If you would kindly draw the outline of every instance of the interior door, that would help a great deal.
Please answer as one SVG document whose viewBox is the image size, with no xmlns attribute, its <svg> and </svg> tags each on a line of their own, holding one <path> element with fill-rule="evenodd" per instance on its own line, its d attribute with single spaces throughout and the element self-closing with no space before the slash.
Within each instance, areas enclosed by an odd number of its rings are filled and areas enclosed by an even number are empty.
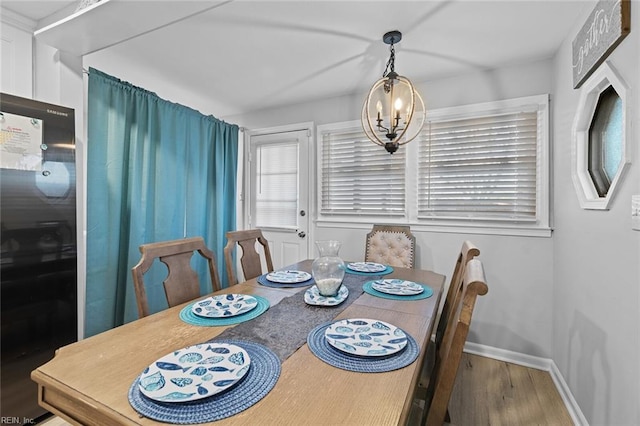
<svg viewBox="0 0 640 426">
<path fill-rule="evenodd" d="M 309 151 L 310 129 L 263 134 L 254 134 L 249 136 L 248 180 L 249 184 L 249 214 L 248 218 L 249 228 L 260 228 L 269 242 L 273 262 L 276 269 L 308 258 L 309 192 Z"/>
</svg>

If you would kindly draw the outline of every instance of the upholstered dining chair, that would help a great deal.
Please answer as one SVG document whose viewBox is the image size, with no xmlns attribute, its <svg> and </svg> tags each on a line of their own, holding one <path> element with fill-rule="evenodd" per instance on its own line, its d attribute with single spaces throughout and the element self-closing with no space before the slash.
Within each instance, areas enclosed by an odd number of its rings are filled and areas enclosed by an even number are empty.
<svg viewBox="0 0 640 426">
<path fill-rule="evenodd" d="M 271 273 L 274 269 L 268 242 L 264 237 L 260 229 L 252 229 L 250 230 L 231 231 L 226 233 L 227 243 L 224 249 L 225 263 L 230 286 L 238 283 L 233 255 L 234 249 L 239 245 L 242 251 L 240 261 L 245 281 L 259 276 L 263 274 L 261 257 L 256 249 L 256 244 L 261 244 L 267 271 Z"/>
<path fill-rule="evenodd" d="M 478 259 L 472 259 L 468 263 L 461 285 L 455 295 L 451 313 L 441 345 L 436 356 L 436 363 L 425 399 L 424 409 L 422 413 L 421 424 L 429 426 L 441 426 L 448 417 L 448 407 L 450 398 L 454 385 L 460 361 L 468 333 L 477 297 L 487 294 L 488 290 L 482 262 Z"/>
<path fill-rule="evenodd" d="M 415 251 L 416 241 L 415 237 L 411 232 L 409 226 L 399 225 L 386 225 L 374 224 L 371 231 L 366 235 L 365 262 L 374 262 L 392 266 L 410 268 L 414 268 Z"/>
<path fill-rule="evenodd" d="M 139 248 L 142 255 L 140 261 L 132 269 L 133 279 L 139 316 L 141 318 L 150 314 L 148 302 L 145 289 L 144 274 L 150 270 L 156 258 L 168 267 L 168 274 L 163 283 L 166 297 L 169 307 L 175 306 L 190 300 L 200 297 L 200 285 L 198 276 L 191 266 L 191 258 L 196 251 L 207 261 L 213 292 L 221 289 L 220 282 L 213 252 L 206 247 L 202 237 L 194 237 L 175 240 L 142 244 Z"/>
</svg>

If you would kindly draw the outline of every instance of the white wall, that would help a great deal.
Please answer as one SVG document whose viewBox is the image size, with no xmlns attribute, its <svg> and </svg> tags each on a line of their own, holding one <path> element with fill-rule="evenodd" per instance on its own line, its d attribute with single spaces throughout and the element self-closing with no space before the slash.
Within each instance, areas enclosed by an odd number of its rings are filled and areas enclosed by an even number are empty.
<svg viewBox="0 0 640 426">
<path fill-rule="evenodd" d="M 467 238 L 479 246 L 489 282 L 489 293 L 477 302 L 469 340 L 474 342 L 541 357 L 550 358 L 552 354 L 552 277 L 553 251 L 551 238 L 456 234 L 431 232 L 412 225 L 412 231 L 417 237 L 416 267 L 435 270 L 450 277 L 462 243 Z M 417 86 L 430 108 L 438 108 L 548 93 L 552 87 L 552 62 L 548 60 L 499 70 L 487 71 L 421 84 Z M 228 117 L 227 120 L 249 128 L 259 128 L 313 120 L 316 125 L 358 119 L 364 94 L 357 94 L 310 103 Z M 364 258 L 365 236 L 372 224 L 350 224 L 338 227 L 315 223 L 315 228 L 309 231 L 310 240 L 332 238 L 343 241 L 341 256 L 346 259 L 360 259 Z M 310 192 L 315 193 L 316 186 L 313 182 Z"/>
<path fill-rule="evenodd" d="M 32 35 L 36 22 L 2 8 L 0 30 L 0 91 L 25 98 L 31 98 L 33 92 L 32 83 L 33 70 L 32 55 Z"/>
<path fill-rule="evenodd" d="M 554 68 L 554 91 L 555 95 L 554 132 L 555 137 L 554 164 L 555 219 L 553 276 L 554 286 L 553 309 L 553 358 L 587 419 L 593 425 L 640 425 L 640 348 L 639 344 L 640 328 L 640 232 L 631 230 L 631 194 L 640 194 L 640 2 L 632 2 L 631 32 L 607 59 L 625 81 L 631 92 L 632 131 L 627 142 L 633 146 L 632 164 L 609 211 L 581 210 L 571 177 L 571 128 L 581 91 L 572 89 L 572 54 L 571 39 L 566 39 L 557 56 Z M 575 28 L 570 34 L 575 35 L 579 28 Z"/>
<path fill-rule="evenodd" d="M 480 247 L 487 272 L 490 292 L 478 301 L 469 341 L 555 360 L 588 421 L 594 425 L 640 425 L 639 359 L 640 311 L 640 232 L 630 230 L 630 195 L 640 193 L 639 148 L 640 80 L 640 8 L 633 2 L 631 33 L 609 58 L 626 81 L 632 94 L 634 127 L 631 142 L 635 150 L 631 167 L 609 212 L 580 210 L 571 179 L 571 126 L 580 92 L 571 88 L 571 41 L 578 28 L 571 32 L 555 59 L 498 70 L 486 71 L 418 85 L 429 109 L 546 93 L 552 93 L 554 226 L 552 238 L 521 237 L 440 233 L 417 228 L 418 257 L 417 266 L 450 275 L 462 241 L 469 238 Z M 310 121 L 320 124 L 358 119 L 363 93 L 277 109 L 221 118 L 248 128 L 261 128 Z M 84 86 L 78 73 L 78 59 L 59 57 L 42 47 L 36 47 L 36 98 L 41 94 L 48 101 L 77 107 L 77 117 L 84 106 L 77 99 Z M 82 59 L 85 67 L 92 66 L 152 91 L 167 99 L 199 109 L 206 114 L 215 114 L 215 104 L 183 90 L 174 81 L 158 81 L 149 70 L 139 69 L 130 61 L 120 61 L 106 50 Z M 310 237 L 336 238 L 345 242 L 340 254 L 345 258 L 362 258 L 364 251 L 364 238 L 369 225 L 354 225 L 347 229 L 315 225 Z"/>
</svg>

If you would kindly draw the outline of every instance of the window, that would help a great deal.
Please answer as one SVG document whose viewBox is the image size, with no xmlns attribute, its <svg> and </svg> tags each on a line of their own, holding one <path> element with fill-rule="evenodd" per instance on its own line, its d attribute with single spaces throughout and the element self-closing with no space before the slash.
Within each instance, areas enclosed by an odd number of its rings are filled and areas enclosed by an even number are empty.
<svg viewBox="0 0 640 426">
<path fill-rule="evenodd" d="M 598 193 L 599 197 L 605 197 L 618 170 L 622 156 L 621 150 L 622 130 L 622 103 L 620 98 L 613 87 L 609 86 L 599 97 L 589 131 L 588 152 L 588 170 Z"/>
<path fill-rule="evenodd" d="M 581 206 L 586 209 L 595 209 L 604 210 L 608 209 L 618 183 L 622 177 L 628 163 L 628 155 L 625 137 L 626 133 L 625 112 L 626 87 L 609 65 L 605 63 L 597 70 L 583 86 L 574 124 L 574 135 L 572 157 L 572 175 Z"/>
<path fill-rule="evenodd" d="M 518 109 L 510 113 L 489 114 L 482 116 L 429 122 L 420 142 L 419 169 L 418 218 L 458 218 L 511 221 L 536 221 L 538 122 L 538 111 Z"/>
<path fill-rule="evenodd" d="M 391 155 L 366 139 L 358 121 L 318 127 L 319 155 L 322 160 L 319 177 L 320 220 L 330 221 L 342 217 L 345 221 L 354 215 L 386 215 L 389 223 L 405 223 L 444 231 L 467 232 L 494 232 L 519 235 L 549 235 L 549 156 L 548 95 L 428 111 L 426 124 L 420 136 Z"/>
<path fill-rule="evenodd" d="M 403 149 L 392 155 L 367 139 L 359 121 L 318 127 L 320 146 L 319 157 L 321 161 L 319 169 L 320 195 L 319 203 L 321 215 L 332 216 L 340 215 L 405 216 L 405 166 L 406 156 Z"/>
</svg>

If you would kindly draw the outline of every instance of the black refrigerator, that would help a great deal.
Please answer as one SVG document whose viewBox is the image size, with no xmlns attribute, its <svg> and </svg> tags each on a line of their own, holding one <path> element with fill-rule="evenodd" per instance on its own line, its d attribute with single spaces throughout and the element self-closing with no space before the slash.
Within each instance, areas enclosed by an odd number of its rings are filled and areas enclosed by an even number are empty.
<svg viewBox="0 0 640 426">
<path fill-rule="evenodd" d="M 30 378 L 30 372 L 53 357 L 56 349 L 77 340 L 77 258 L 75 130 L 73 109 L 0 93 L 0 123 L 2 127 L 0 138 L 0 192 L 1 278 L 0 291 L 1 317 L 1 390 L 1 417 L 6 421 L 15 424 L 34 424 L 47 417 L 47 412 L 37 405 L 37 386 Z"/>
</svg>

